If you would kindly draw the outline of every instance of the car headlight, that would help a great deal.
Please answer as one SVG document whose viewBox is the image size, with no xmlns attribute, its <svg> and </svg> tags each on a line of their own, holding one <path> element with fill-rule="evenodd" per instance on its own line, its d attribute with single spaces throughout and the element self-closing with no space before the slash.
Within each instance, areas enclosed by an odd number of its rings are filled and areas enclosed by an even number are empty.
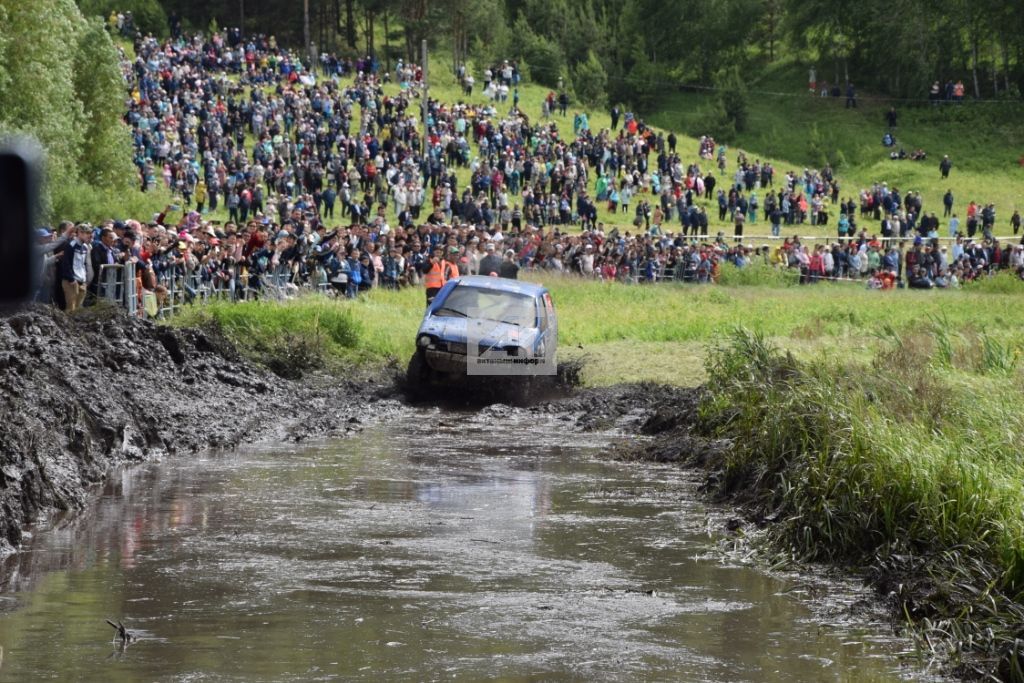
<svg viewBox="0 0 1024 683">
<path fill-rule="evenodd" d="M 430 345 L 432 341 L 430 336 L 425 334 L 418 337 L 417 342 L 418 346 L 424 348 Z"/>
</svg>

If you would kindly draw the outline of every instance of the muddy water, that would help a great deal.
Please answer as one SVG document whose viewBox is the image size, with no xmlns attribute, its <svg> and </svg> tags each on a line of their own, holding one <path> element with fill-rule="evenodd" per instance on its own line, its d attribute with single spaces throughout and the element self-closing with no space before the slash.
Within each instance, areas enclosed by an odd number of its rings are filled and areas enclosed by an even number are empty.
<svg viewBox="0 0 1024 683">
<path fill-rule="evenodd" d="M 35 534 L 30 550 L 5 563 L 0 624 L 0 680 L 142 681 L 487 680 L 867 681 L 926 680 L 897 652 L 908 644 L 889 638 L 883 625 L 825 625 L 799 597 L 800 584 L 775 578 L 710 553 L 703 512 L 683 474 L 675 470 L 612 463 L 598 457 L 615 435 L 573 433 L 558 418 L 497 418 L 493 414 L 455 415 L 429 411 L 402 412 L 350 439 L 300 450 L 274 449 L 178 458 L 130 469 L 113 479 L 91 513 L 72 524 Z M 120 619 L 142 639 L 124 649 L 113 644 L 105 618 Z"/>
</svg>

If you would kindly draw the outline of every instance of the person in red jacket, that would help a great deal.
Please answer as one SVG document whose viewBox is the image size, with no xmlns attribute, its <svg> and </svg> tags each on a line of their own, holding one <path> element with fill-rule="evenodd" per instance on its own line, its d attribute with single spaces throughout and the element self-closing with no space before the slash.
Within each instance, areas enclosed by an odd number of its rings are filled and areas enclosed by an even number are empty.
<svg viewBox="0 0 1024 683">
<path fill-rule="evenodd" d="M 822 250 L 823 248 L 821 245 L 817 245 L 814 250 L 809 259 L 809 266 L 810 282 L 815 284 L 824 273 Z"/>
</svg>

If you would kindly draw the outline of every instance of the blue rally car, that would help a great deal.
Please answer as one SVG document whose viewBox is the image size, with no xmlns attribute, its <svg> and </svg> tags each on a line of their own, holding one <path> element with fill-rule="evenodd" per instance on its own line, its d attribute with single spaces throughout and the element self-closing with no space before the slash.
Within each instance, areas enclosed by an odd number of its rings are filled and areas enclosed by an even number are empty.
<svg viewBox="0 0 1024 683">
<path fill-rule="evenodd" d="M 557 321 L 550 292 L 542 285 L 510 279 L 480 276 L 464 276 L 447 282 L 428 307 L 417 334 L 416 349 L 408 368 L 408 383 L 413 392 L 430 384 L 455 384 L 472 377 L 493 378 L 497 376 L 519 378 L 556 374 L 555 355 L 557 343 Z"/>
</svg>

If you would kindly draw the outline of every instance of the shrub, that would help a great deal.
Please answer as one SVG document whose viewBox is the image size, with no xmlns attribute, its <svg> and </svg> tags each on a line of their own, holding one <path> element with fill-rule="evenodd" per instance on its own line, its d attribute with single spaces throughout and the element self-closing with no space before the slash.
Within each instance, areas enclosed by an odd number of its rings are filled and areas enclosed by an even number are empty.
<svg viewBox="0 0 1024 683">
<path fill-rule="evenodd" d="M 799 274 L 792 270 L 776 268 L 769 266 L 755 263 L 742 268 L 738 268 L 728 263 L 721 265 L 719 273 L 719 284 L 727 286 L 752 286 L 789 287 L 797 284 Z"/>
<path fill-rule="evenodd" d="M 359 327 L 347 302 L 340 302 L 319 297 L 310 296 L 286 302 L 260 301 L 237 303 L 211 303 L 200 309 L 188 310 L 173 321 L 175 325 L 198 326 L 213 325 L 253 360 L 264 365 L 280 376 L 294 379 L 316 367 L 329 367 L 340 362 L 345 355 L 354 351 L 360 340 Z"/>
<path fill-rule="evenodd" d="M 991 276 L 981 278 L 965 284 L 964 288 L 971 291 L 998 294 L 1020 294 L 1024 293 L 1024 281 L 1019 276 L 1012 272 L 1003 270 Z"/>
<path fill-rule="evenodd" d="M 565 56 L 556 42 L 546 40 L 535 33 L 529 26 L 524 17 L 520 15 L 513 28 L 510 46 L 516 59 L 525 60 L 530 66 L 530 77 L 537 82 L 551 88 L 556 87 L 560 76 L 564 77 L 566 69 Z"/>
<path fill-rule="evenodd" d="M 121 119 L 123 95 L 117 51 L 97 21 L 87 22 L 71 0 L 0 0 L 0 79 L 0 133 L 16 132 L 37 138 L 45 153 L 45 180 L 39 207 L 44 218 L 64 218 L 60 211 L 76 202 L 75 190 L 90 182 L 100 192 L 121 193 L 131 184 L 130 137 Z M 16 42 L 6 36 L 17 36 Z"/>
<path fill-rule="evenodd" d="M 729 116 L 724 107 L 720 98 L 712 98 L 697 111 L 695 126 L 696 130 L 700 130 L 703 134 L 707 134 L 720 141 L 736 139 L 736 129 L 733 121 Z"/>
<path fill-rule="evenodd" d="M 882 331 L 882 351 L 874 363 L 800 362 L 759 336 L 739 329 L 707 355 L 707 393 L 700 406 L 699 430 L 732 441 L 718 485 L 720 491 L 752 501 L 759 515 L 779 520 L 770 533 L 784 551 L 796 558 L 869 566 L 881 587 L 892 586 L 896 608 L 928 630 L 930 622 L 948 625 L 945 635 L 957 647 L 981 650 L 1002 668 L 1020 664 L 1016 641 L 1024 576 L 1024 495 L 1019 484 L 1024 472 L 1018 453 L 1024 437 L 1024 422 L 1016 410 L 1024 394 L 1002 378 L 1017 362 L 1007 346 L 984 336 L 969 342 L 969 355 L 980 358 L 976 371 L 955 371 L 933 362 L 933 351 L 949 341 L 930 341 L 928 330 L 908 336 L 890 327 Z M 921 594 L 903 584 L 908 581 L 924 584 Z"/>
</svg>

